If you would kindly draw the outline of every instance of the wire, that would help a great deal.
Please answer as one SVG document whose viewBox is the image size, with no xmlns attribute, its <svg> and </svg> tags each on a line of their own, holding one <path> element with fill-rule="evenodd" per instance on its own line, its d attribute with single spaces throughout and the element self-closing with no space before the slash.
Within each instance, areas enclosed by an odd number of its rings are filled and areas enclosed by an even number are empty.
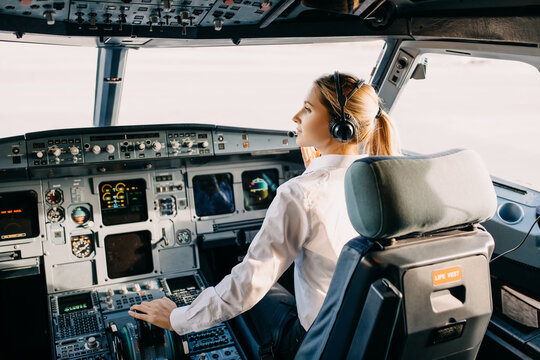
<svg viewBox="0 0 540 360">
<path fill-rule="evenodd" d="M 506 255 L 516 250 L 522 246 L 530 234 L 535 225 L 540 221 L 540 216 L 538 216 L 534 222 L 525 236 L 517 246 L 502 253 L 490 260 L 490 263 L 496 260 L 501 257 Z"/>
</svg>

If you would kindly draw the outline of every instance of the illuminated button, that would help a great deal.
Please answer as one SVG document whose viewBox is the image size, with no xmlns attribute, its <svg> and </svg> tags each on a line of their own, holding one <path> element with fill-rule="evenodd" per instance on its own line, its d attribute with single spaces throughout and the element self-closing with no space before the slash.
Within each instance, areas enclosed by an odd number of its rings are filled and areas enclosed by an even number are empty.
<svg viewBox="0 0 540 360">
<path fill-rule="evenodd" d="M 248 142 L 244 142 L 243 145 L 244 148 L 248 148 L 249 144 Z"/>
</svg>

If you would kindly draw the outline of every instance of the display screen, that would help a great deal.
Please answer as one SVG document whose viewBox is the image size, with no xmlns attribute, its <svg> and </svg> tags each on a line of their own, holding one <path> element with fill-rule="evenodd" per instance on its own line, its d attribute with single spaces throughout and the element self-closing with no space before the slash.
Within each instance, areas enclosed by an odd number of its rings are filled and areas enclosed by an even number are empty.
<svg viewBox="0 0 540 360">
<path fill-rule="evenodd" d="M 279 174 L 277 169 L 265 169 L 263 170 L 246 171 L 242 173 L 242 180 L 244 200 L 244 206 L 246 210 L 253 210 L 266 209 L 270 204 L 276 195 L 276 191 L 279 185 Z"/>
<path fill-rule="evenodd" d="M 60 314 L 70 313 L 83 310 L 92 308 L 93 306 L 91 295 L 88 291 L 87 293 L 84 293 L 73 295 L 61 297 L 58 298 L 58 302 L 59 310 Z"/>
<path fill-rule="evenodd" d="M 235 207 L 233 189 L 233 177 L 231 173 L 221 173 L 223 174 L 201 175 L 193 177 L 193 184 L 195 203 L 195 208 L 197 216 L 208 216 L 231 213 L 235 212 Z"/>
<path fill-rule="evenodd" d="M 5 241 L 17 239 L 32 238 L 39 235 L 38 207 L 37 192 L 31 190 L 5 193 L 0 193 L 0 241 Z"/>
<path fill-rule="evenodd" d="M 106 236 L 104 240 L 105 244 L 106 259 L 108 276 L 112 279 L 149 273 L 153 271 L 152 251 L 151 242 L 151 233 L 147 231 L 134 232 L 110 235 Z"/>
<path fill-rule="evenodd" d="M 185 277 L 180 277 L 169 279 L 167 279 L 167 283 L 172 294 L 177 293 L 183 290 L 194 290 L 199 288 L 198 284 L 193 276 L 183 276 Z"/>
<path fill-rule="evenodd" d="M 148 217 L 147 211 L 146 192 L 146 182 L 142 179 L 135 179 L 122 181 L 104 182 L 99 185 L 100 201 L 101 207 L 102 221 L 104 225 L 111 225 L 122 224 L 146 221 Z"/>
</svg>

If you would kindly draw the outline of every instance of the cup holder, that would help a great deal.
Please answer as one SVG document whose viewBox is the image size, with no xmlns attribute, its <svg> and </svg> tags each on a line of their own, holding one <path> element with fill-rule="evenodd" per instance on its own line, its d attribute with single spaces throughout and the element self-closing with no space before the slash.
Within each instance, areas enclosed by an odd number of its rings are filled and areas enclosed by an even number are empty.
<svg viewBox="0 0 540 360">
<path fill-rule="evenodd" d="M 523 220 L 524 216 L 524 212 L 523 208 L 519 205 L 510 202 L 506 202 L 499 206 L 497 213 L 502 221 L 508 224 L 516 224 Z"/>
</svg>

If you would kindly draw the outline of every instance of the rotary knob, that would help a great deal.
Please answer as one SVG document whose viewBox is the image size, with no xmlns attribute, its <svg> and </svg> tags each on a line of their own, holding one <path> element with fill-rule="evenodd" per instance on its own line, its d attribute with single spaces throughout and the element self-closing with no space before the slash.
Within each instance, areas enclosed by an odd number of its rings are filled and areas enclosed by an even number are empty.
<svg viewBox="0 0 540 360">
<path fill-rule="evenodd" d="M 134 292 L 138 292 L 141 291 L 141 286 L 137 283 L 136 282 L 133 286 L 133 290 Z"/>
<path fill-rule="evenodd" d="M 173 149 L 178 149 L 180 147 L 180 143 L 176 140 L 172 140 L 170 144 Z"/>
<path fill-rule="evenodd" d="M 55 148 L 51 150 L 51 151 L 54 156 L 59 157 L 61 154 L 61 149 L 59 148 Z"/>
<path fill-rule="evenodd" d="M 145 284 L 145 288 L 148 290 L 151 290 L 156 288 L 155 284 L 152 282 L 150 281 Z"/>
<path fill-rule="evenodd" d="M 200 143 L 200 146 L 203 148 L 207 148 L 209 145 L 208 141 L 202 141 L 204 142 Z"/>
<path fill-rule="evenodd" d="M 185 139 L 183 142 L 183 145 L 189 148 L 191 148 L 193 145 L 193 141 L 192 141 L 188 138 L 189 139 Z"/>
<path fill-rule="evenodd" d="M 120 289 L 119 292 L 122 294 L 127 294 L 128 292 L 127 288 L 124 284 Z"/>
<path fill-rule="evenodd" d="M 89 348 L 93 348 L 97 347 L 99 343 L 97 341 L 95 337 L 89 337 L 87 341 L 87 347 Z"/>
<path fill-rule="evenodd" d="M 69 150 L 72 155 L 75 156 L 79 154 L 79 148 L 75 146 L 74 146 L 69 149 Z"/>
<path fill-rule="evenodd" d="M 101 147 L 98 145 L 94 145 L 92 148 L 92 152 L 96 155 L 98 155 L 101 151 Z"/>
<path fill-rule="evenodd" d="M 107 295 L 110 296 L 114 296 L 114 294 L 115 294 L 113 289 L 109 288 L 107 291 Z"/>
<path fill-rule="evenodd" d="M 106 298 L 106 302 L 108 305 L 112 305 L 113 303 L 112 297 L 111 296 L 107 296 Z"/>
<path fill-rule="evenodd" d="M 143 143 L 139 143 L 137 146 L 139 150 L 143 151 L 144 149 L 145 151 L 145 144 Z"/>
<path fill-rule="evenodd" d="M 42 151 L 38 151 L 36 154 L 36 156 L 38 159 L 42 159 L 44 157 L 44 153 Z"/>
<path fill-rule="evenodd" d="M 115 148 L 112 144 L 108 144 L 105 149 L 107 153 L 111 154 L 114 153 L 115 149 Z"/>
<path fill-rule="evenodd" d="M 153 150 L 155 151 L 159 151 L 162 147 L 161 143 L 156 141 L 156 143 L 155 141 L 152 145 Z"/>
</svg>

